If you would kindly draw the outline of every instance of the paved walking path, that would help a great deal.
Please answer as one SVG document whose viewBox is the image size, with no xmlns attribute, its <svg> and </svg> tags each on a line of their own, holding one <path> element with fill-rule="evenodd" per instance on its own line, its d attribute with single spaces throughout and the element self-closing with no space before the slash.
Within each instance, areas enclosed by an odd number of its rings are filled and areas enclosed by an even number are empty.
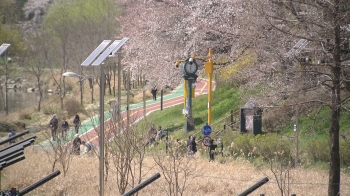
<svg viewBox="0 0 350 196">
<path fill-rule="evenodd" d="M 98 147 L 99 143 L 98 139 L 99 125 L 99 114 L 94 117 L 86 120 L 81 123 L 81 127 L 79 129 L 79 135 L 82 140 L 91 142 Z M 183 94 L 184 96 L 184 89 L 183 84 L 170 94 L 163 96 L 163 109 L 169 107 L 177 105 L 184 102 Z M 136 122 L 143 118 L 144 116 L 143 102 L 129 105 L 129 113 L 130 119 L 129 123 L 131 124 Z M 196 96 L 208 93 L 208 80 L 200 78 L 198 78 L 196 86 L 195 91 Z M 146 100 L 146 113 L 147 115 L 152 112 L 160 109 L 160 104 L 161 100 L 160 96 L 157 96 L 157 100 Z M 105 136 L 111 135 L 110 130 L 108 125 L 109 121 L 110 123 L 111 115 L 110 111 L 105 111 Z M 61 140 L 58 141 L 63 143 L 63 144 L 71 142 L 75 135 L 74 126 L 68 131 L 67 137 L 67 141 Z M 121 108 L 121 121 L 125 123 L 127 112 L 125 106 Z M 54 141 L 47 140 L 41 143 L 42 146 L 48 147 L 58 142 Z M 215 81 L 212 85 L 213 91 L 215 88 Z M 59 134 L 60 130 L 59 128 L 58 132 Z"/>
</svg>

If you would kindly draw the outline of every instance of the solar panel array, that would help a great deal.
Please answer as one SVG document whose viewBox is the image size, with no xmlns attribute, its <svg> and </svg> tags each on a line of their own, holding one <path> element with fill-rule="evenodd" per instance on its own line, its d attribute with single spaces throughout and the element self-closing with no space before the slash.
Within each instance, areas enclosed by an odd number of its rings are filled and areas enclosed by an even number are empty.
<svg viewBox="0 0 350 196">
<path fill-rule="evenodd" d="M 116 40 L 111 43 L 111 40 L 105 40 L 93 51 L 81 65 L 84 66 L 91 66 L 89 65 L 95 66 L 99 66 L 109 55 L 113 55 L 130 39 L 128 38 L 124 38 L 121 40 Z"/>
</svg>

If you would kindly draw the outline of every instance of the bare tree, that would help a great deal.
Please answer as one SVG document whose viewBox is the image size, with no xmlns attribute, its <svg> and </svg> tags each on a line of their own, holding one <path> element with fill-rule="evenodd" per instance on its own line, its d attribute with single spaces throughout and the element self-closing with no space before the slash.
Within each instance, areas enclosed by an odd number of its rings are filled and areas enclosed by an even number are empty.
<svg viewBox="0 0 350 196">
<path fill-rule="evenodd" d="M 45 146 L 42 146 L 42 148 L 47 155 L 48 158 L 50 163 L 52 164 L 52 172 L 54 171 L 57 166 L 57 164 L 61 166 L 64 175 L 65 177 L 70 167 L 70 164 L 72 160 L 71 147 L 71 145 L 63 143 L 60 138 L 56 141 L 58 142 L 53 142 L 50 140 L 48 140 L 49 144 L 49 147 Z"/>
<path fill-rule="evenodd" d="M 186 190 L 192 183 L 196 178 L 200 177 L 200 172 L 191 161 L 194 157 L 190 156 L 186 156 L 187 152 L 187 148 L 179 143 L 177 140 L 168 140 L 168 153 L 165 153 L 165 151 L 159 151 L 153 154 L 153 158 L 160 170 L 162 175 L 166 182 L 166 185 L 164 186 L 161 185 L 160 188 L 168 195 L 184 195 Z M 195 194 L 194 192 L 190 194 Z"/>
<path fill-rule="evenodd" d="M 45 68 L 48 68 L 49 64 L 49 58 L 48 60 L 49 54 L 49 39 L 48 34 L 46 34 L 44 30 L 42 32 L 32 36 L 27 40 L 31 40 L 31 42 L 27 44 L 29 45 L 25 58 L 26 65 L 25 68 L 29 73 L 35 76 L 39 94 L 38 106 L 38 110 L 39 112 L 41 108 L 41 104 L 43 97 L 43 90 L 44 90 L 42 86 L 43 82 L 41 77 L 45 70 Z"/>
<path fill-rule="evenodd" d="M 347 16 L 350 14 L 349 2 L 344 0 L 339 0 L 325 1 L 321 0 L 311 1 L 293 1 L 261 0 L 257 1 L 250 1 L 250 6 L 255 8 L 250 12 L 251 16 L 258 16 L 264 19 L 263 26 L 259 29 L 262 35 L 266 35 L 265 41 L 258 49 L 266 48 L 269 43 L 276 45 L 276 48 L 269 48 L 269 54 L 276 53 L 284 58 L 278 59 L 281 72 L 284 76 L 283 81 L 286 96 L 293 94 L 298 94 L 298 90 L 286 89 L 299 82 L 293 74 L 293 70 L 299 73 L 309 73 L 298 80 L 306 83 L 304 79 L 311 80 L 316 80 L 307 89 L 314 88 L 313 93 L 318 95 L 305 100 L 304 103 L 315 103 L 328 106 L 331 110 L 330 115 L 330 128 L 329 132 L 330 150 L 330 161 L 328 195 L 334 196 L 339 194 L 340 186 L 340 167 L 339 144 L 340 117 L 343 104 L 349 100 L 343 85 L 348 81 L 347 70 L 347 62 L 349 58 L 347 51 L 349 32 L 349 20 Z M 302 52 L 303 47 L 297 45 L 301 40 L 305 40 L 311 50 L 306 50 Z M 296 69 L 299 64 L 303 65 L 302 69 Z M 303 67 L 307 65 L 313 66 L 311 68 Z M 310 76 L 314 74 L 314 79 Z M 268 36 L 272 37 L 269 41 Z"/>
<path fill-rule="evenodd" d="M 142 171 L 143 169 L 143 161 L 145 156 L 146 148 L 146 144 L 144 141 L 145 137 L 143 131 L 137 131 L 136 126 L 127 126 L 124 122 L 120 122 L 117 124 L 113 124 L 111 128 L 111 138 L 110 143 L 107 150 L 110 157 L 113 162 L 111 165 L 115 168 L 116 174 L 114 174 L 117 178 L 117 185 L 119 193 L 121 194 L 125 193 L 128 187 L 133 187 L 140 183 L 142 179 L 143 175 Z"/>
</svg>

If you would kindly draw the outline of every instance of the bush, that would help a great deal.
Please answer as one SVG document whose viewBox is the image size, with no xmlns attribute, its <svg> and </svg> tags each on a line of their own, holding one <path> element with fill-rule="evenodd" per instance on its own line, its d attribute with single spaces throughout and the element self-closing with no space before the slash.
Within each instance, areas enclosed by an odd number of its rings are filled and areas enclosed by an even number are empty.
<svg viewBox="0 0 350 196">
<path fill-rule="evenodd" d="M 253 148 L 251 142 L 254 137 L 254 135 L 252 134 L 242 134 L 240 135 L 234 139 L 233 144 L 231 145 L 233 153 L 244 157 L 248 157 L 248 154 L 249 156 L 251 151 L 252 153 Z"/>
<path fill-rule="evenodd" d="M 292 144 L 285 138 L 281 137 L 281 135 L 273 134 L 265 134 L 263 135 L 257 135 L 252 142 L 251 142 L 254 147 L 253 154 L 259 156 L 263 157 L 265 159 L 270 160 L 274 159 L 274 160 L 282 162 L 287 163 L 291 160 L 292 148 Z"/>
<path fill-rule="evenodd" d="M 22 113 L 20 114 L 19 115 L 19 119 L 23 120 L 26 119 L 27 120 L 31 120 L 31 115 L 27 113 Z"/>
<path fill-rule="evenodd" d="M 49 107 L 43 107 L 42 110 L 45 115 L 52 115 L 56 113 L 56 109 L 52 108 L 54 107 L 47 106 Z"/>
<path fill-rule="evenodd" d="M 65 108 L 67 112 L 68 117 L 69 116 L 72 116 L 80 112 L 82 112 L 82 108 L 80 103 L 75 99 L 73 98 L 69 98 L 71 99 L 67 99 L 65 103 Z"/>
<path fill-rule="evenodd" d="M 346 141 L 341 143 L 340 144 L 340 152 L 341 162 L 343 166 L 349 166 L 350 164 L 350 155 L 349 157 L 350 151 L 350 141 Z"/>
<path fill-rule="evenodd" d="M 329 143 L 327 139 L 325 138 L 320 138 L 318 139 L 313 139 L 306 142 L 305 147 L 303 147 L 303 151 L 304 149 L 307 154 L 307 157 L 311 160 L 315 162 L 319 162 L 317 161 L 324 162 L 329 162 L 329 153 L 330 155 Z"/>
</svg>

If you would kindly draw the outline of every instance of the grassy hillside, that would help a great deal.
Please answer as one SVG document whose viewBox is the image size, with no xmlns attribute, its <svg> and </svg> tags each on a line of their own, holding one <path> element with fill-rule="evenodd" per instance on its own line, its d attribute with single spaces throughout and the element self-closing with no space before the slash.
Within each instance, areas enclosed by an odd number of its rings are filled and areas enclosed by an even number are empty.
<svg viewBox="0 0 350 196">
<path fill-rule="evenodd" d="M 200 139 L 202 134 L 201 131 L 202 127 L 208 122 L 208 111 L 207 107 L 208 99 L 208 95 L 202 95 L 193 99 L 193 115 L 195 119 L 195 130 L 185 133 L 184 127 L 186 120 L 183 114 L 182 115 L 183 104 L 178 105 L 173 107 L 167 108 L 162 111 L 157 111 L 150 114 L 145 121 L 141 122 L 141 124 L 146 123 L 152 123 L 156 125 L 156 126 L 160 125 L 165 129 L 167 128 L 170 132 L 172 137 L 180 139 L 188 138 L 189 135 L 196 135 Z M 237 88 L 227 86 L 223 86 L 223 87 L 216 89 L 213 93 L 212 118 L 213 124 L 212 126 L 214 133 L 221 131 L 225 123 L 222 119 L 229 116 L 231 110 L 237 111 L 240 106 L 238 98 L 239 96 Z"/>
<path fill-rule="evenodd" d="M 210 136 L 214 139 L 222 139 L 224 146 L 224 155 L 231 157 L 233 160 L 243 156 L 252 162 L 260 163 L 268 156 L 274 156 L 270 154 L 266 155 L 267 151 L 272 151 L 285 150 L 286 155 L 282 157 L 291 162 L 295 162 L 295 150 L 296 144 L 295 133 L 293 129 L 294 122 L 285 122 L 285 125 L 275 133 L 267 133 L 264 129 L 264 121 L 263 124 L 263 137 L 254 137 L 250 134 L 239 135 L 239 127 L 238 122 L 233 129 L 229 128 L 223 131 L 223 126 L 229 122 L 231 111 L 234 111 L 234 119 L 238 121 L 239 117 L 239 108 L 244 106 L 246 100 L 242 100 L 240 93 L 246 93 L 244 89 L 239 89 L 228 85 L 224 85 L 214 90 L 213 95 L 212 124 L 213 132 Z M 307 115 L 300 115 L 298 119 L 299 128 L 298 147 L 299 163 L 306 167 L 313 165 L 318 165 L 326 169 L 328 166 L 329 156 L 328 133 L 330 124 L 329 109 L 324 107 L 316 110 Z M 165 129 L 167 128 L 170 132 L 170 138 L 185 140 L 190 135 L 195 135 L 197 138 L 197 143 L 201 144 L 202 135 L 201 130 L 207 121 L 207 95 L 203 95 L 193 99 L 193 111 L 196 127 L 195 131 L 185 133 L 184 129 L 185 119 L 182 113 L 183 104 L 160 111 L 154 112 L 147 116 L 146 120 L 141 122 L 142 127 L 150 127 L 146 124 L 154 123 L 156 126 L 160 125 Z M 347 155 L 350 153 L 350 142 L 346 139 L 350 137 L 349 132 L 349 125 L 347 121 L 350 117 L 349 113 L 343 112 L 341 120 L 342 134 L 341 146 L 342 165 L 345 172 L 348 165 L 350 165 L 350 160 Z M 262 149 L 260 152 L 254 151 L 258 146 Z M 251 88 L 248 93 L 254 96 Z M 255 154 L 255 158 L 251 157 Z"/>
</svg>

